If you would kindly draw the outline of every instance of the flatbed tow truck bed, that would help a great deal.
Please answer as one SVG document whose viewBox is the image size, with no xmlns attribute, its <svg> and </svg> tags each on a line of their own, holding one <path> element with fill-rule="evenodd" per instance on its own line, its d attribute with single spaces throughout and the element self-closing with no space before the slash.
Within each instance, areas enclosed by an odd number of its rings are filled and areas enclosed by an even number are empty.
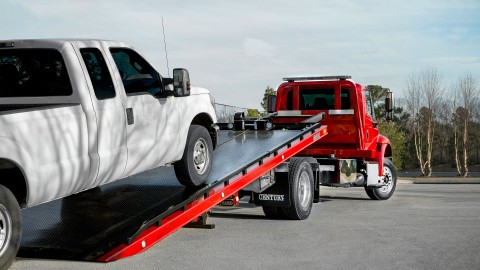
<svg viewBox="0 0 480 270">
<path fill-rule="evenodd" d="M 219 131 L 219 139 L 218 146 L 214 153 L 213 165 L 207 186 L 198 189 L 187 188 L 178 183 L 172 167 L 161 167 L 61 199 L 23 210 L 23 236 L 18 257 L 109 262 L 136 254 L 145 250 L 192 221 L 197 221 L 199 217 L 261 176 L 295 155 L 300 151 L 326 135 L 326 127 L 315 124 L 302 130 L 238 131 Z"/>
</svg>

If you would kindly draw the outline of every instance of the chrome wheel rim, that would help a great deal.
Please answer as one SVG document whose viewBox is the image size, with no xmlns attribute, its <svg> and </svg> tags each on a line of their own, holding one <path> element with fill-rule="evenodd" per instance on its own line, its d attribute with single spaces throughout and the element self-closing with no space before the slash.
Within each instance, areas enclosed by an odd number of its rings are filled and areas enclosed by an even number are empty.
<svg viewBox="0 0 480 270">
<path fill-rule="evenodd" d="M 310 182 L 309 175 L 307 172 L 303 171 L 300 176 L 298 184 L 298 195 L 301 207 L 304 209 L 308 208 L 311 197 L 311 187 Z"/>
<path fill-rule="evenodd" d="M 0 205 L 0 258 L 4 254 L 7 249 L 8 248 L 11 236 L 12 224 L 10 215 L 6 208 L 5 209 L 4 205 Z"/>
<path fill-rule="evenodd" d="M 209 163 L 209 151 L 208 149 L 206 140 L 202 138 L 199 138 L 195 144 L 193 154 L 193 160 L 194 166 L 198 174 L 202 175 L 203 174 L 204 174 L 208 167 Z"/>
<path fill-rule="evenodd" d="M 381 187 L 379 190 L 381 192 L 385 194 L 386 194 L 390 193 L 393 188 L 393 177 L 392 172 L 389 167 L 385 166 L 383 167 L 384 177 L 384 182 L 386 185 Z"/>
</svg>

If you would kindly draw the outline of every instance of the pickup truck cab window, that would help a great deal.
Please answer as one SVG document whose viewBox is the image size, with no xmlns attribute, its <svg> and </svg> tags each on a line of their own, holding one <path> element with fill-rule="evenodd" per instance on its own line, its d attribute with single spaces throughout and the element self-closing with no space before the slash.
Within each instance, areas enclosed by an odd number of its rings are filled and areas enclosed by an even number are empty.
<svg viewBox="0 0 480 270">
<path fill-rule="evenodd" d="M 94 90 L 94 92 L 98 100 L 113 98 L 115 97 L 115 90 L 113 84 L 112 79 L 104 59 L 99 49 L 93 48 L 80 49 L 83 60 L 88 71 Z"/>
<path fill-rule="evenodd" d="M 72 95 L 72 88 L 63 58 L 59 51 L 50 49 L 11 49 L 0 51 L 0 97 L 34 97 L 57 96 L 68 96 Z"/>
<path fill-rule="evenodd" d="M 142 93 L 148 93 L 155 95 L 162 92 L 162 86 L 160 78 L 157 72 L 149 63 L 133 50 L 125 48 L 111 48 L 110 51 L 120 74 L 127 95 Z"/>
</svg>

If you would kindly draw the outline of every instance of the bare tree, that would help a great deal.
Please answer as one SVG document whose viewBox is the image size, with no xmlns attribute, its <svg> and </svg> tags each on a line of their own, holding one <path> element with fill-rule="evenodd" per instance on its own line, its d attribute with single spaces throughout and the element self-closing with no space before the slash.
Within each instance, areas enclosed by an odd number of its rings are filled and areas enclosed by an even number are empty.
<svg viewBox="0 0 480 270">
<path fill-rule="evenodd" d="M 452 105 L 453 109 L 451 123 L 452 121 L 453 134 L 454 154 L 455 162 L 457 173 L 458 175 L 462 175 L 462 168 L 459 155 L 459 121 L 461 112 L 460 111 L 461 108 L 457 108 L 458 104 L 458 91 L 454 90 L 452 96 Z"/>
<path fill-rule="evenodd" d="M 435 127 L 435 122 L 436 116 L 441 108 L 442 97 L 446 91 L 443 85 L 441 76 L 436 69 L 429 68 L 414 74 L 407 78 L 407 103 L 408 109 L 413 115 L 413 121 L 412 126 L 414 133 L 415 148 L 421 171 L 423 175 L 431 176 L 432 170 L 432 156 L 434 143 Z"/>
<path fill-rule="evenodd" d="M 472 119 L 472 116 L 478 104 L 479 89 L 478 88 L 478 81 L 471 73 L 467 72 L 465 75 L 459 78 L 457 88 L 460 98 L 461 105 L 463 106 L 464 112 L 462 115 L 461 119 L 463 131 L 462 134 L 463 143 L 462 147 L 463 161 L 463 176 L 468 176 L 468 146 L 467 148 L 468 140 L 468 134 L 469 124 Z"/>
<path fill-rule="evenodd" d="M 416 155 L 419 162 L 421 174 L 425 176 L 425 166 L 423 158 L 423 147 L 424 149 L 421 133 L 420 117 L 421 99 L 420 82 L 419 77 L 415 74 L 411 74 L 407 79 L 406 99 L 407 109 L 411 114 L 412 116 L 410 120 L 410 126 L 412 130 Z"/>
<path fill-rule="evenodd" d="M 441 108 L 441 104 L 442 98 L 445 92 L 441 76 L 437 70 L 432 68 L 430 68 L 420 72 L 419 77 L 420 75 L 421 89 L 422 95 L 425 100 L 425 105 L 429 112 L 427 116 L 427 129 L 426 156 L 425 165 L 426 163 L 427 176 L 431 176 L 432 170 L 432 163 L 433 141 L 435 133 L 435 120 Z"/>
</svg>

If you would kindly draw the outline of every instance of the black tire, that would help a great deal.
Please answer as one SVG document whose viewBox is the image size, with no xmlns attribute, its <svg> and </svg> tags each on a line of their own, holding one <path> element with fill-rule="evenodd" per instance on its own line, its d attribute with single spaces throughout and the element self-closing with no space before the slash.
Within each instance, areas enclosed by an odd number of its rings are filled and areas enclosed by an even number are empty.
<svg viewBox="0 0 480 270">
<path fill-rule="evenodd" d="M 312 169 L 310 163 L 302 158 L 292 158 L 292 159 L 289 165 L 289 177 L 288 177 L 291 201 L 290 206 L 281 208 L 283 213 L 287 219 L 299 220 L 303 220 L 309 217 L 313 203 L 314 191 L 314 181 Z"/>
<path fill-rule="evenodd" d="M 212 164 L 213 145 L 210 135 L 205 127 L 198 125 L 191 125 L 188 132 L 186 144 L 182 159 L 174 164 L 174 168 L 176 176 L 180 183 L 186 186 L 190 186 L 197 187 L 203 185 L 207 180 L 211 170 Z"/>
<path fill-rule="evenodd" d="M 15 197 L 11 191 L 0 184 L 0 269 L 8 269 L 14 261 L 19 248 L 22 235 L 22 219 L 19 205 Z"/>
<path fill-rule="evenodd" d="M 373 200 L 386 200 L 390 198 L 393 194 L 396 188 L 397 178 L 396 169 L 393 163 L 390 159 L 384 159 L 384 179 L 387 183 L 387 186 L 382 187 L 378 188 L 371 188 L 365 187 L 365 190 L 368 196 Z"/>
<path fill-rule="evenodd" d="M 262 206 L 263 211 L 266 217 L 272 219 L 284 219 L 285 217 L 281 207 Z"/>
</svg>

